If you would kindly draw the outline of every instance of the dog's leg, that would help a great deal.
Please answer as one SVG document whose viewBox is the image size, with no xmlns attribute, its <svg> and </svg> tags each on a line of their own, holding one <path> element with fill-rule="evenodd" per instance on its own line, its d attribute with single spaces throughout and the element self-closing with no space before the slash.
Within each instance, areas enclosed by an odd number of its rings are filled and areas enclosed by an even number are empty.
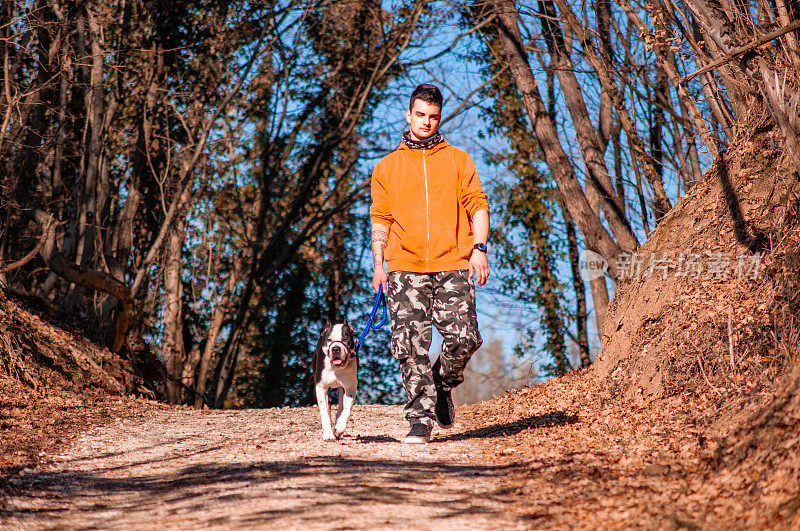
<svg viewBox="0 0 800 531">
<path fill-rule="evenodd" d="M 341 386 L 337 388 L 338 406 L 336 416 L 334 421 L 338 423 L 340 417 L 341 417 L 343 409 L 343 400 L 345 393 L 344 388 Z"/>
<path fill-rule="evenodd" d="M 331 441 L 336 439 L 336 438 L 331 428 L 330 407 L 327 389 L 321 384 L 317 384 L 315 387 L 315 393 L 320 414 L 323 432 L 323 441 Z"/>
<path fill-rule="evenodd" d="M 356 388 L 346 389 L 340 386 L 339 393 L 339 413 L 337 417 L 334 433 L 338 439 L 345 431 L 355 397 Z"/>
</svg>

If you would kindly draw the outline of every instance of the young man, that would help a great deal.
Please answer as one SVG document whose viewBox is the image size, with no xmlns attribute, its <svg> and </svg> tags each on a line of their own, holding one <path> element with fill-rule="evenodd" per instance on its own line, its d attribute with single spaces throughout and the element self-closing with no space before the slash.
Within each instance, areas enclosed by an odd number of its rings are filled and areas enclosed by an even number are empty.
<svg viewBox="0 0 800 531">
<path fill-rule="evenodd" d="M 392 327 L 391 353 L 399 362 L 408 399 L 404 411 L 411 428 L 404 441 L 408 443 L 429 442 L 434 420 L 445 429 L 455 421 L 450 391 L 462 382 L 465 365 L 482 342 L 477 323 L 473 274 L 482 286 L 489 276 L 486 248 L 489 226 L 489 207 L 473 162 L 469 155 L 447 143 L 438 131 L 443 101 L 441 93 L 435 85 L 422 84 L 413 91 L 406 117 L 410 130 L 405 132 L 400 146 L 376 165 L 371 182 L 372 249 L 374 260 L 373 288 L 386 287 Z M 432 324 L 443 337 L 442 350 L 436 362 L 431 366 L 428 353 L 432 338 Z M 389 268 L 384 269 L 384 258 Z"/>
</svg>

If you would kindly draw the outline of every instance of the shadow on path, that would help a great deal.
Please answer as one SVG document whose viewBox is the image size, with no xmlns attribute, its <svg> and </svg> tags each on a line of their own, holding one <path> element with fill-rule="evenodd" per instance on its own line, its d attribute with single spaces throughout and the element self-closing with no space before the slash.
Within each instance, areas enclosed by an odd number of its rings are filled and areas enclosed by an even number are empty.
<svg viewBox="0 0 800 531">
<path fill-rule="evenodd" d="M 399 443 L 400 441 L 393 437 L 382 435 L 357 435 L 355 438 L 358 442 L 363 443 Z"/>
<path fill-rule="evenodd" d="M 528 429 L 573 424 L 579 421 L 577 415 L 571 415 L 563 411 L 558 411 L 526 418 L 513 422 L 488 426 L 450 435 L 443 437 L 437 437 L 434 442 L 460 441 L 468 439 L 502 437 L 514 435 Z"/>
<path fill-rule="evenodd" d="M 465 481 L 477 476 L 504 477 L 522 465 L 472 465 L 454 464 L 444 460 L 422 461 L 411 459 L 360 459 L 337 456 L 326 456 L 266 462 L 246 462 L 224 465 L 209 462 L 146 474 L 132 471 L 139 463 L 130 463 L 130 472 L 120 477 L 108 477 L 92 472 L 71 470 L 31 473 L 14 490 L 17 509 L 0 503 L 0 523 L 12 518 L 18 524 L 44 526 L 70 525 L 77 521 L 90 528 L 110 518 L 123 518 L 128 522 L 146 522 L 156 514 L 187 515 L 186 523 L 192 526 L 198 523 L 222 525 L 230 519 L 238 524 L 277 524 L 279 520 L 290 519 L 293 524 L 322 524 L 345 505 L 350 512 L 372 507 L 415 506 L 436 503 L 438 520 L 473 514 L 508 519 L 505 510 L 510 502 L 504 489 L 494 486 L 477 493 L 465 486 Z"/>
</svg>

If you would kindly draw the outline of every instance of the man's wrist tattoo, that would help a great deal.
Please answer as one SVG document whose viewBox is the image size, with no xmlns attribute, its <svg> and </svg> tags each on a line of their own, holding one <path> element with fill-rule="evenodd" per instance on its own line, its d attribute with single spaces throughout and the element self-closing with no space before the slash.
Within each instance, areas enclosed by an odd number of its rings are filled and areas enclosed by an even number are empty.
<svg viewBox="0 0 800 531">
<path fill-rule="evenodd" d="M 379 231 L 373 230 L 371 236 L 371 240 L 372 244 L 382 244 L 382 247 L 385 247 L 389 236 L 388 232 L 383 231 Z"/>
</svg>

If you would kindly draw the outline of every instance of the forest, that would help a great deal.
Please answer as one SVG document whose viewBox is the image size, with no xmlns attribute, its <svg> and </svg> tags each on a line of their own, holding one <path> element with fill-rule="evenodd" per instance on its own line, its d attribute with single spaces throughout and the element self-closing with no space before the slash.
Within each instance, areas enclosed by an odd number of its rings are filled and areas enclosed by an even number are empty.
<svg viewBox="0 0 800 531">
<path fill-rule="evenodd" d="M 481 161 L 492 207 L 491 263 L 496 297 L 530 309 L 532 317 L 516 350 L 520 356 L 537 351 L 544 375 L 561 375 L 594 362 L 590 331 L 601 335 L 614 293 L 626 280 L 632 257 L 686 192 L 723 159 L 740 131 L 775 131 L 793 171 L 800 171 L 800 6 L 797 0 L 596 0 L 478 1 L 268 0 L 152 0 L 8 0 L 0 8 L 0 41 L 3 73 L 0 118 L 0 286 L 9 297 L 105 345 L 130 363 L 155 398 L 198 408 L 237 408 L 312 404 L 309 356 L 326 319 L 363 323 L 372 299 L 364 263 L 369 263 L 369 176 L 376 160 L 398 146 L 409 89 L 421 82 L 439 83 L 446 96 L 442 132 Z M 401 390 L 385 330 L 371 335 L 364 349 L 360 401 L 394 403 Z M 767 251 L 772 239 L 745 231 L 735 234 L 751 258 Z M 588 251 L 608 266 L 604 274 L 581 278 Z M 650 261 L 642 266 L 652 274 L 670 267 Z M 4 372 L 14 374 L 15 358 L 3 357 Z"/>
</svg>

